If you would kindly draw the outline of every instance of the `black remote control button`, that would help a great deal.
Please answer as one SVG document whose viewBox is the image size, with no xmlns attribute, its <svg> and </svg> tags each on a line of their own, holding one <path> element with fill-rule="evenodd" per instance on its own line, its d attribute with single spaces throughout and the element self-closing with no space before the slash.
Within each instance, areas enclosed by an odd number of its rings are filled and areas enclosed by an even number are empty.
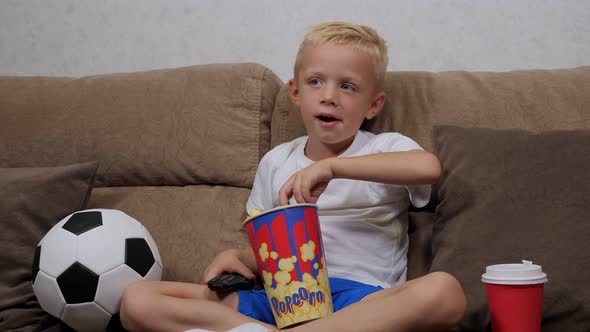
<svg viewBox="0 0 590 332">
<path fill-rule="evenodd" d="M 253 288 L 254 284 L 254 280 L 251 280 L 237 273 L 223 273 L 220 275 L 215 277 L 208 281 L 207 285 L 210 289 L 219 293 L 227 293 L 239 289 L 249 289 Z"/>
</svg>

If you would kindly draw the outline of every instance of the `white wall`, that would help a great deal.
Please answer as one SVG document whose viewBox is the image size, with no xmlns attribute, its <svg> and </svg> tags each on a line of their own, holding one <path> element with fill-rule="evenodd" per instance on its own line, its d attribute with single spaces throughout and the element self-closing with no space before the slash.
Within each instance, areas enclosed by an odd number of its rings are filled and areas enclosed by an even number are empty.
<svg viewBox="0 0 590 332">
<path fill-rule="evenodd" d="M 498 71 L 533 68 L 559 68 L 590 65 L 590 0 L 450 0 L 446 1 L 424 0 L 336 0 L 332 1 L 278 0 L 180 0 L 176 1 L 156 0 L 109 0 L 91 1 L 69 0 L 0 0 L 0 75 L 61 75 L 78 76 L 101 73 L 134 71 L 205 63 L 254 61 L 266 65 L 284 80 L 290 79 L 292 65 L 299 42 L 309 26 L 322 21 L 343 20 L 370 25 L 377 29 L 390 45 L 390 70 L 415 70 L 438 71 L 462 69 Z"/>
</svg>

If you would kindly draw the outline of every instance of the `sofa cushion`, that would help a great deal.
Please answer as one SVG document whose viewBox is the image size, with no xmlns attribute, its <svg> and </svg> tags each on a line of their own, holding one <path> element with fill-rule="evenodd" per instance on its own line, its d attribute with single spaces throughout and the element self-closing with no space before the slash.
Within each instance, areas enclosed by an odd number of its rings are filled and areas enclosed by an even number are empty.
<svg viewBox="0 0 590 332">
<path fill-rule="evenodd" d="M 141 187 L 95 188 L 88 204 L 89 208 L 107 207 L 122 210 L 140 221 L 149 231 L 157 245 L 163 262 L 163 280 L 199 282 L 202 274 L 215 255 L 227 248 L 250 248 L 246 233 L 240 224 L 246 217 L 245 203 L 251 190 L 244 188 L 224 186 L 196 185 L 180 187 L 171 186 L 149 187 Z"/>
<path fill-rule="evenodd" d="M 571 69 L 539 70 L 525 70 L 506 72 L 476 72 L 458 71 L 434 73 L 428 72 L 390 72 L 386 74 L 385 92 L 387 97 L 385 106 L 381 113 L 371 121 L 365 124 L 363 128 L 377 133 L 395 131 L 412 138 L 428 151 L 433 151 L 432 128 L 434 124 L 443 124 L 473 127 L 508 128 L 515 127 L 532 130 L 590 128 L 590 114 L 587 107 L 590 103 L 590 66 Z M 273 113 L 271 145 L 275 146 L 305 134 L 305 130 L 297 109 L 289 98 L 286 84 L 279 92 Z"/>
<path fill-rule="evenodd" d="M 433 233 L 433 259 L 431 271 L 446 271 L 455 276 L 463 286 L 468 300 L 467 314 L 460 326 L 466 331 L 483 331 L 490 326 L 484 284 L 479 280 L 487 265 L 503 263 L 518 263 L 525 259 L 541 265 L 550 280 L 545 286 L 543 317 L 543 331 L 582 331 L 590 327 L 590 289 L 587 284 L 590 277 L 588 242 L 590 238 L 590 130 L 563 130 L 532 132 L 519 129 L 494 129 L 438 126 L 433 130 L 436 149 L 442 164 L 442 176 L 438 189 L 439 202 L 436 211 Z"/>
<path fill-rule="evenodd" d="M 35 250 L 39 241 L 51 227 L 69 214 L 84 209 L 92 187 L 92 181 L 97 169 L 97 162 L 49 168 L 0 168 L 0 331 L 16 330 L 21 331 L 32 331 L 46 315 L 36 301 L 31 282 L 32 264 Z"/>
<path fill-rule="evenodd" d="M 251 64 L 219 64 L 121 74 L 112 74 L 78 78 L 22 77 L 0 77 L 0 110 L 3 116 L 0 129 L 0 167 L 26 167 L 49 166 L 86 160 L 98 160 L 102 163 L 95 182 L 97 186 L 163 185 L 180 185 L 208 183 L 251 187 L 259 159 L 270 147 L 270 117 L 276 94 L 282 83 L 271 71 L 261 65 Z"/>
<path fill-rule="evenodd" d="M 432 258 L 431 242 L 432 240 L 432 227 L 434 220 L 434 213 L 426 211 L 411 211 L 408 215 L 408 233 L 409 243 L 407 255 L 407 280 L 415 279 L 428 273 L 430 269 Z"/>
</svg>

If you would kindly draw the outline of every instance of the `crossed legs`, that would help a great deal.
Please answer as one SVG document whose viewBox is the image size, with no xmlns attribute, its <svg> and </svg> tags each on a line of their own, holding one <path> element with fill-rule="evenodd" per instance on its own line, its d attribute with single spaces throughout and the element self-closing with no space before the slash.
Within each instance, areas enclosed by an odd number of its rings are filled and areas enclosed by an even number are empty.
<svg viewBox="0 0 590 332">
<path fill-rule="evenodd" d="M 294 332 L 319 331 L 438 331 L 446 331 L 462 319 L 466 302 L 461 286 L 451 275 L 440 272 L 436 272 L 407 282 L 399 286 L 383 290 L 369 295 L 359 302 L 349 306 L 327 317 L 290 329 Z M 204 285 L 170 282 L 143 281 L 131 285 L 124 292 L 121 304 L 121 321 L 126 329 L 132 331 L 184 331 L 194 328 L 198 328 L 216 331 L 224 331 L 239 325 L 253 322 L 264 326 L 270 330 L 276 330 L 276 327 L 259 322 L 237 312 L 238 300 L 237 293 L 232 293 L 222 299 Z"/>
</svg>

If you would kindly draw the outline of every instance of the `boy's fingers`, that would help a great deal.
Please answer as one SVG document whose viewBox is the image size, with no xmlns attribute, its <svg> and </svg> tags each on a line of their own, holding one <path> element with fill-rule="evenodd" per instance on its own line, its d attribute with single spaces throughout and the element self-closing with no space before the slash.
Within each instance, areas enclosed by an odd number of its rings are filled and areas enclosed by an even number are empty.
<svg viewBox="0 0 590 332">
<path fill-rule="evenodd" d="M 312 199 L 310 191 L 308 187 L 304 185 L 302 185 L 301 192 L 302 196 L 304 200 L 304 202 L 308 203 L 311 202 Z"/>
<path fill-rule="evenodd" d="M 279 203 L 281 206 L 290 204 L 289 203 L 289 199 L 292 194 L 292 190 L 293 189 L 289 188 L 285 190 L 281 190 L 279 194 Z"/>
<path fill-rule="evenodd" d="M 232 272 L 238 273 L 245 277 L 249 279 L 251 279 L 255 278 L 255 276 L 249 268 L 242 264 L 235 267 Z"/>
<path fill-rule="evenodd" d="M 212 269 L 214 270 L 209 270 L 204 272 L 202 279 L 202 283 L 206 283 L 213 278 L 220 274 L 221 274 L 222 271 L 218 271 L 217 269 Z"/>
<path fill-rule="evenodd" d="M 301 192 L 301 179 L 298 177 L 299 178 L 295 179 L 295 182 L 293 186 L 293 196 L 294 196 L 297 203 L 305 203 L 305 200 Z"/>
<path fill-rule="evenodd" d="M 309 194 L 310 199 L 309 200 L 310 203 L 316 204 L 320 196 L 325 190 L 327 186 L 327 183 L 321 183 L 317 185 L 312 189 L 311 190 Z"/>
<path fill-rule="evenodd" d="M 290 179 L 283 185 L 279 192 L 279 203 L 281 206 L 284 205 L 288 205 L 289 203 L 289 199 L 292 195 L 293 188 L 292 185 L 292 178 L 288 178 Z"/>
<path fill-rule="evenodd" d="M 234 266 L 226 271 L 224 270 L 219 269 L 215 269 L 210 271 L 206 271 L 202 279 L 202 283 L 206 284 L 208 281 L 217 276 L 220 275 L 225 272 L 232 273 L 238 273 L 242 275 L 247 278 L 252 279 L 256 277 L 251 270 L 244 265 L 242 264 L 236 264 L 236 266 Z"/>
</svg>

